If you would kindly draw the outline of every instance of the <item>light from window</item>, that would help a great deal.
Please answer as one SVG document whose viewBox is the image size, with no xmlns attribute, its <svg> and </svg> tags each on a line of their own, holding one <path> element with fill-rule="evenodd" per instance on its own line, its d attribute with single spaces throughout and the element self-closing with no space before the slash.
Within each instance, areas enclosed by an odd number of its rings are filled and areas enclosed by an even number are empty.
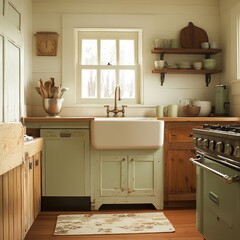
<svg viewBox="0 0 240 240">
<path fill-rule="evenodd" d="M 101 40 L 100 45 L 101 56 L 101 60 L 100 64 L 102 65 L 106 65 L 108 64 L 112 65 L 116 65 L 116 40 Z"/>
<path fill-rule="evenodd" d="M 116 71 L 114 70 L 101 70 L 101 80 L 100 85 L 101 93 L 101 98 L 113 98 L 114 94 L 114 92 L 113 92 L 116 85 Z"/>
<path fill-rule="evenodd" d="M 127 103 L 137 103 L 138 99 L 138 95 L 137 93 L 140 80 L 136 76 L 140 76 L 139 71 L 139 59 L 138 55 L 139 33 L 138 31 L 90 31 L 78 30 L 78 38 L 77 38 L 79 50 L 78 51 L 78 61 L 76 70 L 77 72 L 77 102 L 82 103 L 104 103 L 109 102 L 109 99 L 114 98 L 114 90 L 117 84 L 121 86 L 121 98 Z"/>
<path fill-rule="evenodd" d="M 97 46 L 97 40 L 82 40 L 82 64 L 85 65 L 96 65 L 98 63 Z"/>
</svg>

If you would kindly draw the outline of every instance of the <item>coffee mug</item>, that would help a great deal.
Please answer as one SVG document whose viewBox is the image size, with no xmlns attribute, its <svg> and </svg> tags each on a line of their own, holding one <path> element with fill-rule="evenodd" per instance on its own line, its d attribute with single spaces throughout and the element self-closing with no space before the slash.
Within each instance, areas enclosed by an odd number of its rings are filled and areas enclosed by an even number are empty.
<svg viewBox="0 0 240 240">
<path fill-rule="evenodd" d="M 163 60 L 156 60 L 158 61 L 154 61 L 154 65 L 156 69 L 157 68 L 162 69 L 164 67 L 165 63 L 165 61 Z"/>
<path fill-rule="evenodd" d="M 215 41 L 211 42 L 210 43 L 210 48 L 214 49 L 218 48 L 218 46 L 217 42 L 213 42 Z"/>
<path fill-rule="evenodd" d="M 161 43 L 161 39 L 156 38 L 155 40 L 154 38 L 153 44 L 154 49 L 155 48 L 159 48 Z"/>
<path fill-rule="evenodd" d="M 202 44 L 201 42 L 201 47 L 204 49 L 209 49 L 210 45 L 210 43 L 208 42 L 203 42 Z"/>
<path fill-rule="evenodd" d="M 199 70 L 202 68 L 202 62 L 194 62 L 193 65 L 194 69 Z"/>
<path fill-rule="evenodd" d="M 178 105 L 174 105 L 176 104 L 172 105 L 169 105 L 165 107 L 164 108 L 164 114 L 169 117 L 177 117 L 178 115 Z"/>
<path fill-rule="evenodd" d="M 170 45 L 170 41 L 167 39 L 158 39 L 158 42 L 159 46 L 157 47 L 162 48 L 168 48 Z"/>
<path fill-rule="evenodd" d="M 164 106 L 162 105 L 160 105 L 156 107 L 156 116 L 159 117 L 164 117 Z"/>
</svg>

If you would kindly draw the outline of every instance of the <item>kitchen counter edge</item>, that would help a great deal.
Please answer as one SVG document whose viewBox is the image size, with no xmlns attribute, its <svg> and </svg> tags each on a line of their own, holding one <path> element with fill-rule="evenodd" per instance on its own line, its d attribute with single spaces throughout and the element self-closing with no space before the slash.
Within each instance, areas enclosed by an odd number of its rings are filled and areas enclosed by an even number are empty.
<svg viewBox="0 0 240 240">
<path fill-rule="evenodd" d="M 240 122 L 240 117 L 164 117 L 160 118 L 157 118 L 158 120 L 162 120 L 166 122 L 205 122 L 203 121 L 210 122 L 227 122 L 231 121 Z"/>
</svg>

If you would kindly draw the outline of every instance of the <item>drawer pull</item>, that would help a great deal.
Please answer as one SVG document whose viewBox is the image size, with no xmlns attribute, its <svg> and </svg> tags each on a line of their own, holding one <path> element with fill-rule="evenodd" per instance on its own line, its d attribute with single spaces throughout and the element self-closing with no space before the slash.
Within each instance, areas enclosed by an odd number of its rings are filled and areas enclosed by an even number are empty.
<svg viewBox="0 0 240 240">
<path fill-rule="evenodd" d="M 38 166 L 39 164 L 39 160 L 37 160 L 39 159 L 35 160 L 35 166 Z"/>
<path fill-rule="evenodd" d="M 32 169 L 33 168 L 32 164 L 33 165 L 31 161 L 29 164 L 29 169 Z"/>
<path fill-rule="evenodd" d="M 71 133 L 66 133 L 62 132 L 61 134 L 60 132 L 60 137 L 67 138 L 71 137 Z"/>
</svg>

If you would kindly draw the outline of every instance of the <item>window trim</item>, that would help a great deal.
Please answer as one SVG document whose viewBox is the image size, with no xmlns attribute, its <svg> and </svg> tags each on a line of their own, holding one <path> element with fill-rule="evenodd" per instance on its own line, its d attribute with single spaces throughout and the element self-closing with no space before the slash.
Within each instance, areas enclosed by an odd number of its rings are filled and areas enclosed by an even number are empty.
<svg viewBox="0 0 240 240">
<path fill-rule="evenodd" d="M 142 78 L 142 29 L 131 28 L 125 29 L 127 28 L 74 28 L 75 42 L 74 46 L 76 54 L 75 55 L 75 84 L 76 88 L 75 90 L 76 94 L 75 101 L 78 104 L 105 104 L 112 100 L 112 98 L 100 99 L 99 88 L 98 86 L 97 90 L 98 94 L 97 98 L 82 98 L 81 95 L 82 91 L 81 86 L 81 81 L 77 81 L 80 77 L 81 69 L 96 69 L 98 72 L 101 69 L 116 69 L 116 71 L 123 69 L 134 69 L 136 74 L 135 89 L 135 98 L 123 99 L 122 104 L 141 104 Z M 109 65 L 111 66 L 103 65 L 81 65 L 81 43 L 79 43 L 79 36 L 81 33 L 81 40 L 87 35 L 86 39 L 92 37 L 98 41 L 105 38 L 107 39 L 111 39 L 111 37 L 106 37 L 108 31 L 112 35 L 118 32 L 122 35 L 113 38 L 118 40 L 121 39 L 129 39 L 128 33 L 136 33 L 135 44 L 136 42 L 135 51 L 135 60 L 136 64 L 132 66 L 130 65 L 124 66 L 126 65 Z M 93 35 L 98 32 L 99 36 L 97 38 Z M 100 57 L 100 52 L 98 48 L 98 57 Z M 103 32 L 104 37 L 101 37 L 101 32 Z M 123 36 L 125 32 L 127 36 Z"/>
</svg>

